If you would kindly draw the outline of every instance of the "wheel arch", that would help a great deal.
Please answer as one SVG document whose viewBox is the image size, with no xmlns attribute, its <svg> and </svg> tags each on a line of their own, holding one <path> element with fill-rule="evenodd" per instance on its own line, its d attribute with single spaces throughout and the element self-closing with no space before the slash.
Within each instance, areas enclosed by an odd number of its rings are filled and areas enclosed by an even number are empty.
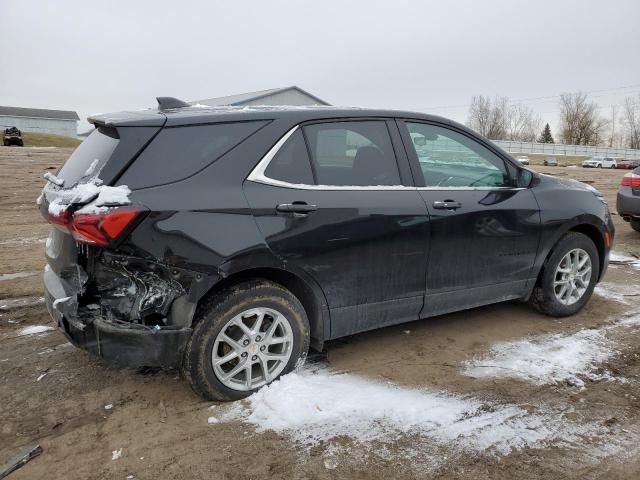
<svg viewBox="0 0 640 480">
<path fill-rule="evenodd" d="M 309 323 L 311 340 L 310 344 L 316 351 L 321 351 L 325 340 L 329 338 L 330 324 L 329 312 L 324 295 L 317 284 L 311 280 L 307 280 L 290 271 L 274 267 L 256 267 L 238 271 L 225 277 L 208 290 L 206 294 L 199 300 L 196 310 L 204 303 L 206 299 L 230 287 L 249 280 L 260 279 L 268 280 L 278 284 L 287 289 L 299 299 L 305 310 Z"/>
<path fill-rule="evenodd" d="M 554 237 L 550 247 L 547 250 L 542 263 L 536 275 L 536 281 L 534 286 L 538 285 L 543 274 L 549 258 L 553 253 L 558 243 L 567 233 L 572 232 L 580 233 L 588 237 L 594 244 L 598 252 L 599 260 L 599 276 L 598 281 L 600 281 L 604 272 L 604 266 L 606 250 L 604 237 L 601 229 L 592 223 L 583 222 L 568 226 L 556 235 Z"/>
</svg>

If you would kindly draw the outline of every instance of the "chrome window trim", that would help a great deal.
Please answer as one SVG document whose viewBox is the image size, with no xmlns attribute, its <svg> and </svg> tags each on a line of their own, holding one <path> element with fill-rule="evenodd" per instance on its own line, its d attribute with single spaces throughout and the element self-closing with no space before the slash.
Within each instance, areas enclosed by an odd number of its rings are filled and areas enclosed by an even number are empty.
<svg viewBox="0 0 640 480">
<path fill-rule="evenodd" d="M 359 186 L 316 185 L 300 184 L 295 184 L 271 178 L 266 176 L 265 172 L 274 157 L 286 142 L 300 127 L 296 125 L 284 134 L 262 158 L 246 178 L 249 181 L 278 187 L 302 190 L 335 191 L 421 191 L 477 191 L 500 190 L 524 190 L 524 187 L 420 187 L 399 185 Z"/>
</svg>

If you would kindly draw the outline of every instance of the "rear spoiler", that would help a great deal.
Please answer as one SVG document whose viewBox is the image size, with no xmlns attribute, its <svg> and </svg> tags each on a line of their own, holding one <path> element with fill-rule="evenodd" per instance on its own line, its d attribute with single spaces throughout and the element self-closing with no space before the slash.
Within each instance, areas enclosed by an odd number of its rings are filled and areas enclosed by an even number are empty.
<svg viewBox="0 0 640 480">
<path fill-rule="evenodd" d="M 114 127 L 125 126 L 163 126 L 166 122 L 166 117 L 163 112 L 165 110 L 177 109 L 193 106 L 188 103 L 179 99 L 172 97 L 157 97 L 158 106 L 157 110 L 153 109 L 137 111 L 125 111 L 106 114 L 98 114 L 92 115 L 87 118 L 88 122 L 97 127 L 102 126 Z"/>
<path fill-rule="evenodd" d="M 88 122 L 98 127 L 103 126 L 111 127 L 132 126 L 156 126 L 160 127 L 164 125 L 166 121 L 166 117 L 161 111 L 149 109 L 150 110 L 132 111 L 126 111 L 104 114 L 98 114 L 87 117 Z"/>
</svg>

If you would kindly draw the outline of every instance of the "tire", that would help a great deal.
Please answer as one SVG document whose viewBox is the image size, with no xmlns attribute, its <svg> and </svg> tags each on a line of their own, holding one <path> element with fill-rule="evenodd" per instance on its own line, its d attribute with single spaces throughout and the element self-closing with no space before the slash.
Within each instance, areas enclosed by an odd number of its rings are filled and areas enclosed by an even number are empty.
<svg viewBox="0 0 640 480">
<path fill-rule="evenodd" d="M 595 167 L 598 168 L 602 168 L 602 166 L 603 165 L 599 164 Z"/>
<path fill-rule="evenodd" d="M 303 363 L 306 358 L 309 346 L 309 323 L 303 306 L 292 293 L 280 285 L 266 280 L 258 279 L 233 286 L 205 300 L 196 313 L 193 333 L 188 342 L 183 357 L 182 372 L 196 393 L 205 400 L 230 401 L 245 398 L 263 386 L 290 372 Z M 277 329 L 282 333 L 276 337 L 292 339 L 275 345 L 267 346 L 268 327 L 275 323 L 276 314 L 282 315 Z M 263 356 L 274 354 L 272 348 L 281 350 L 275 354 L 285 355 L 290 352 L 288 360 L 266 361 L 267 371 L 271 370 L 273 374 L 264 375 Z M 231 378 L 225 381 L 224 374 L 231 374 L 236 367 L 240 368 L 244 358 L 244 365 L 251 364 L 250 374 L 243 368 Z M 214 368 L 212 354 L 221 359 L 236 353 L 234 358 Z M 246 331 L 237 326 L 239 321 L 248 327 Z M 263 318 L 261 327 L 255 328 L 259 318 Z M 249 385 L 253 388 L 247 388 L 246 380 L 248 376 L 252 379 Z M 290 326 L 288 331 L 282 320 Z M 228 343 L 225 338 L 235 341 Z M 230 347 L 232 342 L 237 348 Z M 260 339 L 260 332 L 265 337 Z M 240 314 L 252 315 L 245 317 Z"/>
<path fill-rule="evenodd" d="M 577 232 L 569 232 L 559 240 L 546 261 L 530 299 L 530 304 L 539 311 L 549 316 L 556 317 L 563 317 L 576 314 L 584 307 L 591 297 L 599 276 L 599 255 L 596 247 L 592 240 L 585 235 Z M 586 286 L 580 297 L 573 303 L 567 304 L 561 301 L 556 294 L 554 283 L 556 279 L 563 280 L 563 276 L 572 274 L 558 273 L 558 267 L 568 254 L 577 250 L 580 250 L 588 255 L 591 265 L 590 276 Z M 557 287 L 562 293 L 562 285 Z"/>
<path fill-rule="evenodd" d="M 631 218 L 630 223 L 631 228 L 637 232 L 640 232 L 640 220 L 636 219 L 632 219 Z"/>
</svg>

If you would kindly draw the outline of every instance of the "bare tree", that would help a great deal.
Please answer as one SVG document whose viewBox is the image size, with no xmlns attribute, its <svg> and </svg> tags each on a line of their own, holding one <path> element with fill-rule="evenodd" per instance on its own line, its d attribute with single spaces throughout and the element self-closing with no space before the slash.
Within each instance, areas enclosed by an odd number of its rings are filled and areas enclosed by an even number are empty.
<svg viewBox="0 0 640 480">
<path fill-rule="evenodd" d="M 608 145 L 611 149 L 616 141 L 617 131 L 616 133 L 617 115 L 617 105 L 611 105 L 611 110 L 610 125 Z"/>
<path fill-rule="evenodd" d="M 469 127 L 488 138 L 495 140 L 501 140 L 506 138 L 507 125 L 508 97 L 495 97 L 493 101 L 488 97 L 481 96 L 473 96 L 469 111 L 469 117 L 467 123 Z"/>
<path fill-rule="evenodd" d="M 506 140 L 532 142 L 536 141 L 537 133 L 541 130 L 542 122 L 539 116 L 530 108 L 520 104 L 516 104 L 508 107 L 506 120 L 507 128 Z"/>
<path fill-rule="evenodd" d="M 609 123 L 608 119 L 603 118 L 599 115 L 597 103 L 589 102 L 586 93 L 578 92 L 576 93 L 565 93 L 560 96 L 560 136 L 564 144 L 585 145 L 597 145 L 602 143 L 605 138 L 605 133 Z"/>
<path fill-rule="evenodd" d="M 637 97 L 626 97 L 623 106 L 623 122 L 624 122 L 626 138 L 628 147 L 634 149 L 640 149 L 640 93 Z"/>
<path fill-rule="evenodd" d="M 507 97 L 496 97 L 492 99 L 481 95 L 472 97 L 467 125 L 486 137 L 495 140 L 534 141 L 537 133 L 541 127 L 541 119 L 529 108 L 520 104 L 510 105 Z"/>
</svg>

